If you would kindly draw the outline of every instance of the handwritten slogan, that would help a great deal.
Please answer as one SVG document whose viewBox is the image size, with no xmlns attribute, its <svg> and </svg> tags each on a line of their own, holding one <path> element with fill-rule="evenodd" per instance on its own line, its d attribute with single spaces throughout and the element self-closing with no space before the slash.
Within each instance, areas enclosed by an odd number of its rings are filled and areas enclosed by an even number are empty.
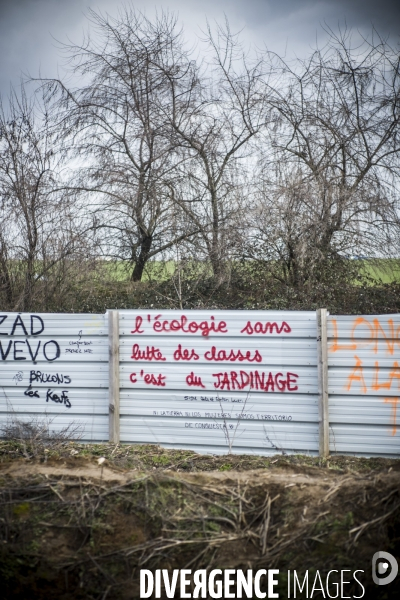
<svg viewBox="0 0 400 600">
<path fill-rule="evenodd" d="M 400 397 L 400 323 L 392 317 L 372 317 L 336 318 L 331 317 L 331 341 L 328 347 L 329 354 L 335 366 L 350 366 L 342 386 L 344 391 L 350 394 L 368 396 L 377 395 L 382 396 L 382 401 L 391 407 L 391 435 L 396 435 L 397 429 L 397 414 Z"/>
<path fill-rule="evenodd" d="M 106 358 L 107 337 L 102 342 L 98 336 L 106 332 L 103 316 L 81 315 L 54 315 L 23 313 L 0 314 L 0 381 L 5 395 L 21 404 L 21 400 L 25 399 L 27 412 L 35 403 L 43 406 L 58 406 L 67 409 L 71 409 L 73 402 L 71 397 L 72 389 L 81 386 L 88 387 L 92 384 L 82 381 L 82 375 L 90 378 L 91 366 L 87 366 L 86 373 L 82 373 L 81 363 L 91 363 Z"/>
<path fill-rule="evenodd" d="M 176 311 L 136 310 L 120 312 L 121 439 L 201 447 L 216 450 L 235 446 L 237 451 L 274 452 L 278 448 L 316 451 L 318 444 L 318 397 L 316 312 L 266 311 Z"/>
<path fill-rule="evenodd" d="M 130 332 L 132 340 L 130 359 L 135 366 L 128 375 L 131 384 L 147 387 L 176 388 L 204 390 L 217 390 L 222 392 L 239 391 L 276 392 L 280 393 L 297 391 L 299 387 L 299 373 L 295 370 L 275 370 L 263 368 L 269 361 L 263 338 L 286 336 L 292 334 L 292 326 L 286 321 L 273 321 L 247 320 L 244 314 L 241 319 L 236 317 L 234 330 L 227 321 L 212 314 L 205 318 L 195 319 L 187 315 L 181 315 L 166 319 L 162 314 L 135 315 Z M 168 337 L 168 345 L 157 342 L 152 343 L 149 336 L 156 336 L 160 339 Z M 158 364 L 158 368 L 145 368 L 142 363 Z M 254 337 L 258 338 L 256 342 L 246 343 Z M 189 340 L 182 341 L 187 336 Z"/>
</svg>

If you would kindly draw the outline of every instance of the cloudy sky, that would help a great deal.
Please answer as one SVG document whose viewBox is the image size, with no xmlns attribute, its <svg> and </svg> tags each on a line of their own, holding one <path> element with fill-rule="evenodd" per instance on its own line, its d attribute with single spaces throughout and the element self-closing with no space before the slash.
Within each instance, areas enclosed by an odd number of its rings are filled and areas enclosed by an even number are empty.
<svg viewBox="0 0 400 600">
<path fill-rule="evenodd" d="M 150 15 L 154 7 L 168 9 L 177 12 L 188 36 L 194 38 L 207 20 L 222 20 L 226 14 L 233 30 L 243 29 L 244 38 L 259 46 L 267 45 L 269 49 L 289 55 L 305 56 L 317 41 L 321 43 L 324 37 L 323 23 L 335 29 L 345 24 L 364 33 L 371 31 L 372 24 L 381 35 L 389 36 L 393 44 L 399 47 L 400 33 L 400 0 L 160 0 L 153 2 L 149 0 L 131 0 L 134 6 Z M 85 12 L 90 8 L 115 15 L 121 3 L 117 0 L 0 0 L 0 94 L 7 95 L 11 83 L 17 86 L 22 73 L 38 76 L 39 72 L 45 77 L 55 76 L 62 60 L 53 38 L 62 41 L 79 41 L 87 27 Z"/>
</svg>

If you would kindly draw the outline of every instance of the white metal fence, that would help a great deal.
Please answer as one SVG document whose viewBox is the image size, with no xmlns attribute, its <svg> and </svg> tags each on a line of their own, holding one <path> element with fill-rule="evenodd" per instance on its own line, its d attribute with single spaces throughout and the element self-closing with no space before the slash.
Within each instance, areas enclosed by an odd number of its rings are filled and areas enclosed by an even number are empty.
<svg viewBox="0 0 400 600">
<path fill-rule="evenodd" d="M 226 452 L 267 454 L 296 452 L 325 455 L 329 452 L 392 456 L 400 455 L 399 413 L 397 409 L 400 396 L 400 315 L 343 317 L 329 316 L 323 309 L 317 312 L 229 311 L 156 311 L 152 310 L 110 311 L 104 315 L 2 313 L 0 317 L 0 426 L 15 417 L 30 421 L 36 417 L 50 420 L 52 429 L 60 429 L 72 422 L 84 426 L 83 440 L 160 444 L 164 446 L 216 453 Z"/>
<path fill-rule="evenodd" d="M 72 423 L 81 426 L 83 440 L 101 441 L 108 438 L 108 349 L 107 320 L 105 315 L 79 314 L 55 314 L 1 313 L 0 318 L 0 427 L 16 418 L 27 421 L 37 418 L 46 419 L 52 430 L 60 430 Z"/>
<path fill-rule="evenodd" d="M 315 312 L 209 311 L 120 311 L 120 428 L 122 441 L 152 442 L 171 447 L 190 448 L 204 452 L 273 453 L 279 450 L 318 453 L 318 393 L 316 327 Z"/>
<path fill-rule="evenodd" d="M 330 450 L 337 453 L 392 455 L 400 454 L 400 439 L 398 405 L 400 398 L 400 315 L 380 316 L 331 316 L 328 320 L 328 380 L 330 436 Z"/>
</svg>

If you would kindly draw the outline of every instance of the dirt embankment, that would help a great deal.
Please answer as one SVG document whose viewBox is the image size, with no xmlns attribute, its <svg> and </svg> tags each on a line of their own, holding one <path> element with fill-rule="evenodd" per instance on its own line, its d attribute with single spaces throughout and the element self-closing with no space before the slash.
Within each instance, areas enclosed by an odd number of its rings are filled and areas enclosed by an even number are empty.
<svg viewBox="0 0 400 600">
<path fill-rule="evenodd" d="M 364 570 L 365 598 L 397 598 L 398 585 L 376 586 L 371 583 L 371 559 L 376 550 L 386 550 L 400 560 L 400 461 L 373 461 L 338 458 L 319 466 L 316 459 L 277 457 L 271 459 L 244 457 L 201 457 L 193 453 L 179 454 L 152 447 L 132 450 L 103 446 L 103 461 L 86 446 L 74 445 L 63 453 L 21 458 L 14 447 L 2 447 L 0 470 L 0 572 L 3 599 L 138 599 L 139 569 L 210 568 L 277 568 L 281 570 L 280 598 L 288 598 L 284 572 L 295 569 L 303 575 L 305 571 L 325 573 L 331 569 Z M 130 453 L 138 462 L 133 466 L 123 462 L 120 453 Z M 346 594 L 360 595 L 360 589 L 349 586 Z M 157 459 L 149 463 L 149 455 Z"/>
</svg>

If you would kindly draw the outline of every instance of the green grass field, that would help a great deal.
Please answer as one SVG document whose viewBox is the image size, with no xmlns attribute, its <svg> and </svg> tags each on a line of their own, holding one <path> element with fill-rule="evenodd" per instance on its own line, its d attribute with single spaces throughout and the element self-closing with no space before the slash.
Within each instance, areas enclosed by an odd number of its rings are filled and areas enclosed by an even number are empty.
<svg viewBox="0 0 400 600">
<path fill-rule="evenodd" d="M 361 269 L 360 270 L 362 274 L 370 278 L 378 283 L 400 283 L 400 259 L 383 259 L 367 260 L 369 259 L 360 261 L 361 265 Z"/>
<path fill-rule="evenodd" d="M 158 261 L 154 260 L 147 263 L 143 274 L 142 281 L 153 281 L 160 282 L 168 280 L 175 273 L 177 265 L 176 261 L 171 260 L 167 261 Z M 111 279 L 122 282 L 123 281 L 129 281 L 133 268 L 129 263 L 121 261 L 104 262 L 104 266 Z M 203 263 L 196 264 L 194 261 L 190 265 L 186 264 L 185 271 L 189 270 L 194 274 L 200 275 L 202 271 L 206 268 L 211 276 L 211 268 L 209 268 Z"/>
<path fill-rule="evenodd" d="M 373 282 L 386 284 L 395 282 L 400 283 L 400 259 L 360 259 L 356 261 L 360 270 L 360 274 L 371 279 L 371 285 Z M 155 261 L 148 262 L 145 269 L 142 281 L 152 281 L 161 282 L 169 279 L 174 273 L 176 269 L 176 261 L 171 260 L 167 261 Z M 107 273 L 111 279 L 120 282 L 129 281 L 132 269 L 131 265 L 122 261 L 112 261 L 103 263 Z M 197 265 L 194 263 L 189 267 L 192 272 L 199 274 L 205 267 L 204 262 Z"/>
</svg>

